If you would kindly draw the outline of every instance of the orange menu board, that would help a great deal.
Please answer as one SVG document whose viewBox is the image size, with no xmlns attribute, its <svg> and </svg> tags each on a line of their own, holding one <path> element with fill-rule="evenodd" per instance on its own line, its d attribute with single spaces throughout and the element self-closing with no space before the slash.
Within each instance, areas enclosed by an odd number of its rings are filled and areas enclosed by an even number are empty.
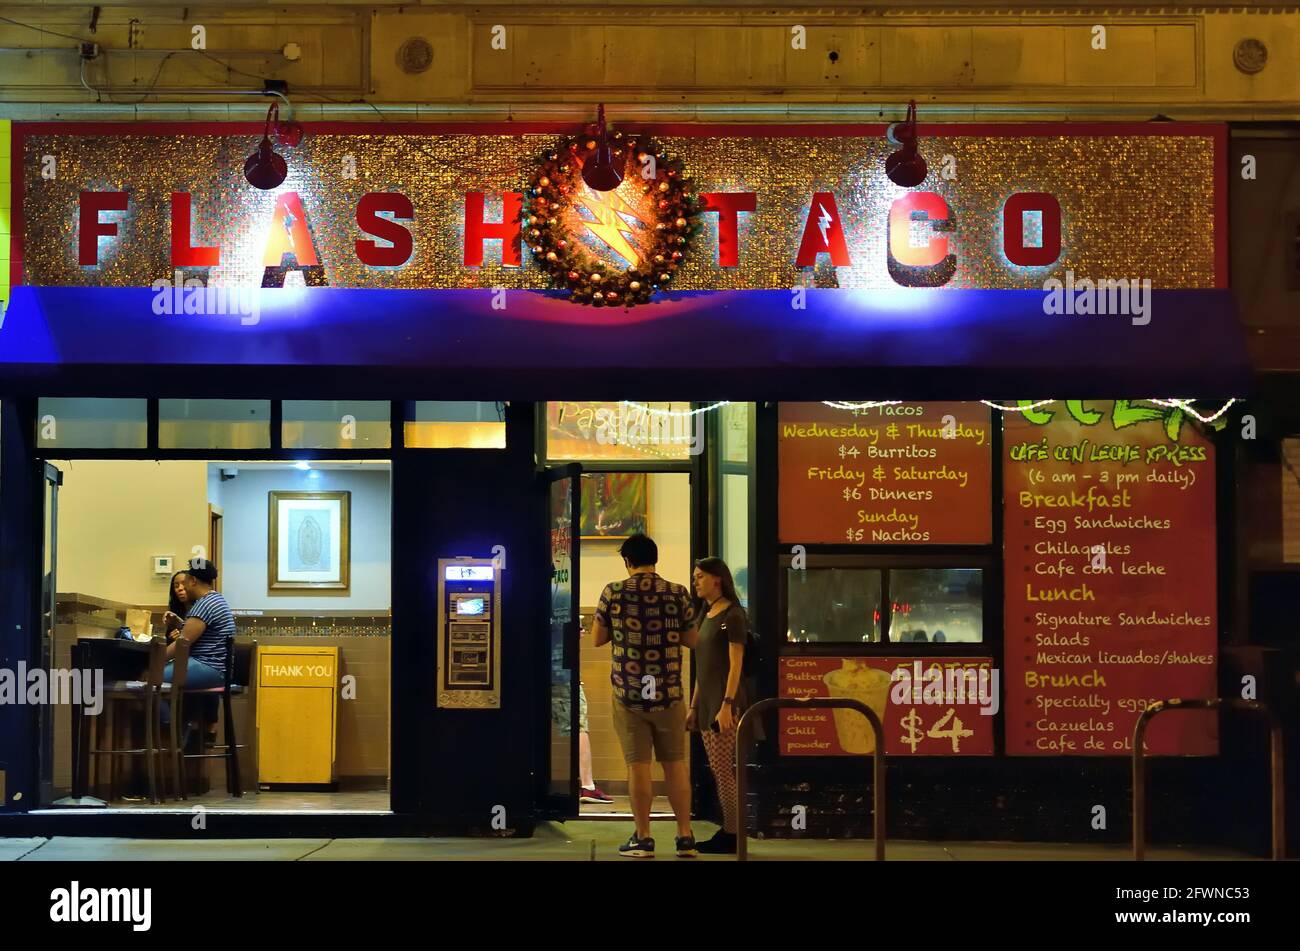
<svg viewBox="0 0 1300 951">
<path fill-rule="evenodd" d="M 782 403 L 779 407 L 779 536 L 783 543 L 891 545 L 896 544 L 987 544 L 991 541 L 992 521 L 991 411 L 981 403 L 958 402 L 909 403 L 849 410 L 818 403 Z"/>
<path fill-rule="evenodd" d="M 999 708 L 999 683 L 990 658 L 914 657 L 850 657 L 788 656 L 780 658 L 779 689 L 780 697 L 854 699 L 872 709 L 882 721 L 886 755 L 991 755 L 994 751 L 994 720 Z M 864 755 L 875 751 L 875 739 L 867 717 L 852 708 L 787 708 L 780 711 L 780 747 L 782 755 Z"/>
<path fill-rule="evenodd" d="M 1134 728 L 1141 712 L 1158 700 L 1217 696 L 1216 524 L 1215 445 L 1179 409 L 1119 400 L 1057 402 L 1023 413 L 1007 412 L 1004 423 L 1006 748 L 1010 755 L 1131 755 Z M 1214 754 L 1217 750 L 1216 721 L 1212 712 L 1182 711 L 1158 715 L 1146 733 L 1146 752 L 1170 755 Z"/>
</svg>

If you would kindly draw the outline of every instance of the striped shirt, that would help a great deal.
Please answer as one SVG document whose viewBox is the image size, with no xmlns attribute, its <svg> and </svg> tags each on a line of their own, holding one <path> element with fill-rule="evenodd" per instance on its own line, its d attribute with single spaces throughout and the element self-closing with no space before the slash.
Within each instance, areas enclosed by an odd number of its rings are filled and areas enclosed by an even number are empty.
<svg viewBox="0 0 1300 951">
<path fill-rule="evenodd" d="M 189 609 L 187 619 L 197 619 L 204 622 L 205 629 L 201 636 L 191 645 L 190 656 L 218 670 L 224 671 L 227 663 L 227 638 L 235 635 L 235 620 L 231 609 L 221 593 L 212 591 L 198 599 Z"/>
</svg>

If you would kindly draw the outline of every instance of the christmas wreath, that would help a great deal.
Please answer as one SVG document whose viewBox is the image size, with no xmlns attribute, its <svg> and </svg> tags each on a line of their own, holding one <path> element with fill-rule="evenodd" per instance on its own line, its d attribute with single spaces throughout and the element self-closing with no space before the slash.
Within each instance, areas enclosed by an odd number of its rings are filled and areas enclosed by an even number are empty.
<svg viewBox="0 0 1300 951">
<path fill-rule="evenodd" d="M 656 291 L 674 279 L 698 227 L 699 203 L 681 161 L 646 135 L 610 131 L 607 140 L 614 169 L 621 173 L 623 182 L 611 191 L 595 191 L 582 178 L 583 165 L 594 158 L 601 143 L 598 127 L 585 134 L 565 137 L 539 156 L 526 193 L 522 216 L 522 234 L 536 262 L 547 271 L 555 287 L 569 291 L 571 301 L 598 306 L 631 306 L 649 301 Z M 619 260 L 611 262 L 596 249 L 614 252 Z"/>
</svg>

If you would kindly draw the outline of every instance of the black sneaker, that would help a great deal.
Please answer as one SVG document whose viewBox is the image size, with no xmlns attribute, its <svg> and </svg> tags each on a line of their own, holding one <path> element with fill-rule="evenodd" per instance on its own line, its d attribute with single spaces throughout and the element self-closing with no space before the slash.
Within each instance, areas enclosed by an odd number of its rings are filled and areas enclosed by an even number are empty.
<svg viewBox="0 0 1300 951">
<path fill-rule="evenodd" d="M 699 853 L 708 854 L 737 854 L 737 835 L 720 830 L 711 838 L 698 844 L 697 849 Z"/>
<path fill-rule="evenodd" d="M 677 836 L 675 842 L 677 857 L 696 857 L 698 853 L 695 839 L 693 835 L 687 835 L 685 836 Z"/>
<path fill-rule="evenodd" d="M 652 836 L 640 840 L 634 832 L 626 843 L 619 847 L 619 854 L 626 857 L 654 859 L 655 842 Z"/>
</svg>

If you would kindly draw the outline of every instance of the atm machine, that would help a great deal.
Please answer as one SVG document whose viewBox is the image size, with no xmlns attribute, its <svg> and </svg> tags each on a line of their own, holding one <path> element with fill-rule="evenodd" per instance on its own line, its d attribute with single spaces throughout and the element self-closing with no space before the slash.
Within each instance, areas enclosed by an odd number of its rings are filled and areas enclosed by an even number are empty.
<svg viewBox="0 0 1300 951">
<path fill-rule="evenodd" d="M 499 709 L 501 705 L 500 628 L 500 570 L 491 558 L 456 557 L 438 560 L 438 674 L 437 707 Z"/>
</svg>

